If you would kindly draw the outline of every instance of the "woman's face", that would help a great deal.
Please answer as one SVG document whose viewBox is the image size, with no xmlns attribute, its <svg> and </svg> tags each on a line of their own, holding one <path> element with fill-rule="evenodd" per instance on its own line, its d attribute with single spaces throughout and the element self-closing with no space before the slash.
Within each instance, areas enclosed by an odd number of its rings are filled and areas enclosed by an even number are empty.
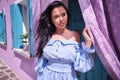
<svg viewBox="0 0 120 80">
<path fill-rule="evenodd" d="M 52 22 L 55 26 L 56 28 L 56 30 L 63 29 L 65 29 L 67 24 L 68 18 L 68 16 L 66 10 L 65 11 L 64 7 L 61 6 L 59 7 L 54 8 L 51 14 Z"/>
</svg>

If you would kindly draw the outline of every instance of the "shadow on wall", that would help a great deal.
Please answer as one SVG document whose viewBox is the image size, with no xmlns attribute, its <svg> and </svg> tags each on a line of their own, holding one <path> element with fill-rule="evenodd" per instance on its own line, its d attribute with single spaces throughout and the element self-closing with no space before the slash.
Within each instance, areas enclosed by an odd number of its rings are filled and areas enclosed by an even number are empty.
<svg viewBox="0 0 120 80">
<path fill-rule="evenodd" d="M 15 56 L 19 58 L 20 60 L 21 58 L 21 64 L 20 68 L 27 74 L 34 80 L 37 80 L 36 74 L 34 70 L 34 59 L 32 58 L 28 59 L 23 56 L 19 55 L 20 54 L 15 53 Z"/>
</svg>

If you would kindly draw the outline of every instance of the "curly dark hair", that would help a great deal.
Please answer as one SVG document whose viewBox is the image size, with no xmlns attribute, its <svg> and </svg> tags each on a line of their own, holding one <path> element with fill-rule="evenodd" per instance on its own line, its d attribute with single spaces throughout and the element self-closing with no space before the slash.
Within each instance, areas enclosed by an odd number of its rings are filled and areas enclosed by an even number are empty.
<svg viewBox="0 0 120 80">
<path fill-rule="evenodd" d="M 42 56 L 43 50 L 44 47 L 49 40 L 55 32 L 56 30 L 56 29 L 53 23 L 52 24 L 51 14 L 54 8 L 62 6 L 66 11 L 68 16 L 68 21 L 69 19 L 69 13 L 67 7 L 60 1 L 55 1 L 51 3 L 47 6 L 47 7 L 41 14 L 39 19 L 37 23 L 37 25 L 36 36 L 35 34 L 36 38 L 35 40 L 37 41 L 38 39 L 38 44 L 39 42 L 37 49 L 36 56 L 38 56 L 40 58 Z"/>
</svg>

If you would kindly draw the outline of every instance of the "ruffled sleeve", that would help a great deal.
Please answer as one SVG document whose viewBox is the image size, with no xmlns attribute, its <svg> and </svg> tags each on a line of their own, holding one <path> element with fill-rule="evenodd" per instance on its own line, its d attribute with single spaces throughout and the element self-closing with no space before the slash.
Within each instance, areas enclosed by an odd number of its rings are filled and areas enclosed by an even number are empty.
<svg viewBox="0 0 120 80">
<path fill-rule="evenodd" d="M 95 49 L 93 47 L 89 48 L 84 45 L 86 44 L 82 42 L 81 46 L 80 44 L 75 46 L 75 52 L 76 54 L 74 62 L 74 67 L 76 71 L 83 72 L 89 71 L 94 65 L 94 61 L 91 55 L 90 54 L 95 52 Z"/>
<path fill-rule="evenodd" d="M 48 60 L 42 57 L 41 58 L 37 58 L 36 61 L 36 63 L 34 69 L 37 74 L 42 74 L 44 70 L 44 68 L 45 68 L 48 61 Z"/>
</svg>

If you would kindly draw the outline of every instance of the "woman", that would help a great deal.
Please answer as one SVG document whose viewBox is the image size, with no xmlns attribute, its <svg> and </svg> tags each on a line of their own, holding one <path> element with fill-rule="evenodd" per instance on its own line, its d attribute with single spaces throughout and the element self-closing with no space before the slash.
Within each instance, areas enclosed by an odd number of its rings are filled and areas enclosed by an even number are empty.
<svg viewBox="0 0 120 80">
<path fill-rule="evenodd" d="M 85 72 L 91 69 L 93 66 L 94 65 L 92 57 L 91 58 L 90 53 L 94 53 L 96 51 L 93 49 L 91 49 L 91 45 L 92 45 L 91 39 L 88 34 L 87 32 L 87 28 L 84 29 L 83 34 L 83 35 L 85 39 L 85 43 L 80 43 L 80 38 L 78 33 L 77 32 L 68 30 L 67 28 L 69 17 L 68 11 L 66 7 L 62 2 L 58 1 L 55 1 L 48 5 L 48 6 L 45 11 L 41 14 L 41 16 L 38 22 L 37 31 L 37 38 L 39 41 L 39 43 L 37 51 L 37 57 L 38 57 L 36 62 L 35 69 L 36 72 L 38 77 L 37 76 L 37 80 L 77 80 L 77 78 L 75 72 L 75 71 L 84 72 Z"/>
</svg>

